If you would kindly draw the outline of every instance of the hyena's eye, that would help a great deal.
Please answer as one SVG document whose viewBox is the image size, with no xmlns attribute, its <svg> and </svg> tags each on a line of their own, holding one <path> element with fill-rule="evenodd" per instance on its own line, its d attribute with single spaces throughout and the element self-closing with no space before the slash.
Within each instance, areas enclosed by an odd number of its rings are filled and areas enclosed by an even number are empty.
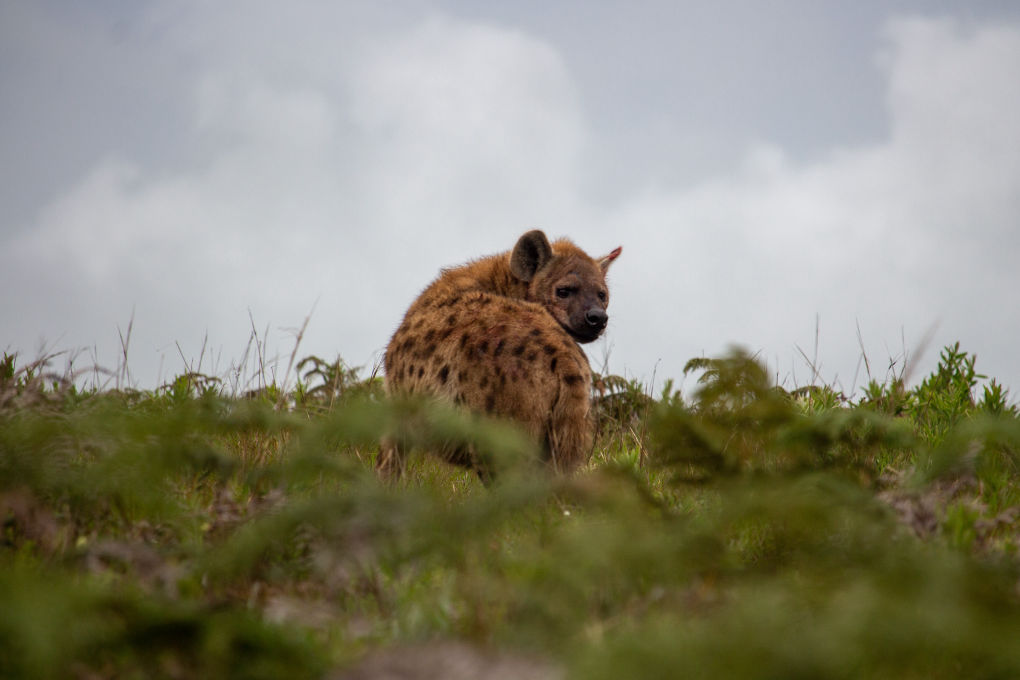
<svg viewBox="0 0 1020 680">
<path fill-rule="evenodd" d="M 558 287 L 555 292 L 558 298 L 566 298 L 570 296 L 572 289 L 568 287 Z"/>
<path fill-rule="evenodd" d="M 606 298 L 606 293 L 603 291 L 599 291 L 597 294 L 598 299 L 603 302 L 605 302 Z"/>
</svg>

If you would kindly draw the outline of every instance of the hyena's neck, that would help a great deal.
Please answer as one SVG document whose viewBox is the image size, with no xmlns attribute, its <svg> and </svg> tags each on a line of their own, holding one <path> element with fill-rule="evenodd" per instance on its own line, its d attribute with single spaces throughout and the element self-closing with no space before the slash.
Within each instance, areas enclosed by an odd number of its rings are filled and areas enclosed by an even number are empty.
<svg viewBox="0 0 1020 680">
<path fill-rule="evenodd" d="M 462 266 L 445 270 L 436 282 L 437 285 L 447 288 L 452 292 L 464 292 L 477 291 L 517 299 L 527 299 L 528 284 L 518 279 L 511 273 L 508 252 L 475 261 Z"/>
</svg>

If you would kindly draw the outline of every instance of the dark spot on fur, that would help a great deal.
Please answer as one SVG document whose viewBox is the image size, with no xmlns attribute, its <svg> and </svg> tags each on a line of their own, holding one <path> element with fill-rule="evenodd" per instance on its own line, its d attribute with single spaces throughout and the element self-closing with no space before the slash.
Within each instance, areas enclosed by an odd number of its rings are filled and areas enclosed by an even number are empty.
<svg viewBox="0 0 1020 680">
<path fill-rule="evenodd" d="M 513 353 L 514 356 L 519 357 L 523 354 L 527 346 L 523 343 L 514 348 Z"/>
<path fill-rule="evenodd" d="M 570 374 L 563 377 L 564 382 L 568 385 L 575 386 L 579 384 L 583 381 L 583 377 L 579 375 L 575 374 Z"/>
<path fill-rule="evenodd" d="M 454 325 L 456 322 L 457 318 L 456 314 L 452 313 L 447 317 L 446 322 L 449 325 Z"/>
<path fill-rule="evenodd" d="M 500 387 L 503 388 L 506 386 L 507 380 L 506 375 L 502 373 L 499 374 L 499 379 Z"/>
<path fill-rule="evenodd" d="M 415 338 L 409 336 L 402 342 L 400 346 L 401 350 L 405 351 L 409 351 L 413 345 L 417 342 Z"/>
<path fill-rule="evenodd" d="M 461 349 L 465 348 L 470 339 L 470 334 L 466 332 L 461 335 L 459 343 Z"/>
<path fill-rule="evenodd" d="M 479 386 L 481 389 L 485 389 L 488 385 L 489 384 L 489 380 L 488 376 L 483 376 L 480 382 L 479 381 Z"/>
<path fill-rule="evenodd" d="M 484 306 L 491 304 L 492 300 L 490 297 L 484 297 L 479 300 L 479 305 Z"/>
<path fill-rule="evenodd" d="M 448 328 L 438 333 L 438 339 L 441 341 L 446 339 L 454 332 L 454 328 Z"/>
<path fill-rule="evenodd" d="M 557 365 L 558 361 L 558 357 L 554 357 L 551 359 L 550 366 L 550 372 L 555 372 Z"/>
<path fill-rule="evenodd" d="M 445 384 L 448 378 L 449 372 L 449 365 L 444 365 L 440 370 L 438 374 L 438 378 L 441 384 Z"/>
<path fill-rule="evenodd" d="M 494 395 L 490 394 L 486 398 L 485 407 L 486 411 L 493 411 L 495 406 L 495 399 Z"/>
<path fill-rule="evenodd" d="M 418 318 L 414 323 L 412 327 L 412 329 L 416 330 L 421 328 L 421 327 L 424 323 L 424 319 L 422 318 Z"/>
<path fill-rule="evenodd" d="M 460 295 L 454 295 L 447 299 L 441 306 L 452 306 L 456 304 L 460 301 Z"/>
<path fill-rule="evenodd" d="M 538 354 L 537 351 L 532 351 L 527 354 L 526 359 L 529 361 L 534 361 L 537 357 Z"/>
<path fill-rule="evenodd" d="M 488 340 L 484 340 L 478 345 L 478 349 L 479 353 L 484 354 L 488 351 Z"/>
<path fill-rule="evenodd" d="M 556 353 L 556 347 L 550 344 L 543 345 L 543 350 L 545 354 L 550 356 Z"/>
<path fill-rule="evenodd" d="M 541 335 L 541 330 L 537 328 L 531 330 L 529 334 L 534 337 L 537 337 Z"/>
<path fill-rule="evenodd" d="M 424 340 L 426 343 L 430 342 L 434 339 L 436 334 L 435 330 L 431 329 L 424 335 Z"/>
<path fill-rule="evenodd" d="M 500 340 L 493 352 L 493 357 L 497 357 L 501 355 L 505 345 L 505 339 L 500 339 Z"/>
<path fill-rule="evenodd" d="M 435 352 L 436 348 L 436 342 L 431 342 L 423 349 L 422 353 L 422 358 L 427 358 L 431 356 Z"/>
<path fill-rule="evenodd" d="M 466 377 L 467 377 L 466 373 L 464 370 L 460 370 L 459 372 L 458 370 L 458 380 L 462 383 L 466 381 Z"/>
</svg>

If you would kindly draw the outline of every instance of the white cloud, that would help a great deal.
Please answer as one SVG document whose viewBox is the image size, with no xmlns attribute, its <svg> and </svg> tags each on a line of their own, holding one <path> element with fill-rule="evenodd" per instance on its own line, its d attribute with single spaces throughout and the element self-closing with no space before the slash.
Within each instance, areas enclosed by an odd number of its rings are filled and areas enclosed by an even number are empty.
<svg viewBox="0 0 1020 680">
<path fill-rule="evenodd" d="M 522 34 L 492 27 L 434 18 L 402 34 L 383 40 L 366 55 L 352 80 L 352 119 L 370 151 L 364 159 L 367 182 L 380 218 L 418 242 L 431 240 L 431 234 L 444 233 L 449 241 L 463 241 L 469 250 L 486 242 L 485 232 L 511 235 L 537 220 L 560 223 L 578 211 L 575 188 L 583 126 L 570 79 L 558 55 L 547 45 Z M 436 254 L 450 250 L 437 247 Z"/>
<path fill-rule="evenodd" d="M 1016 337 L 1018 322 L 982 308 L 1004 304 L 1020 280 L 1009 260 L 1020 248 L 1020 87 L 1020 31 L 1015 27 L 964 29 L 953 21 L 911 20 L 888 25 L 889 50 L 885 58 L 889 81 L 890 137 L 869 146 L 834 150 L 820 162 L 792 164 L 780 149 L 765 145 L 749 150 L 742 169 L 683 191 L 662 191 L 630 201 L 612 221 L 637 244 L 628 254 L 641 263 L 640 277 L 622 265 L 618 277 L 627 290 L 626 301 L 617 296 L 616 344 L 626 355 L 662 358 L 661 373 L 676 376 L 684 359 L 702 349 L 712 355 L 734 340 L 763 351 L 767 360 L 779 356 L 778 374 L 805 381 L 810 373 L 791 348 L 797 343 L 812 355 L 815 314 L 821 314 L 823 377 L 838 375 L 846 389 L 852 385 L 858 352 L 855 324 L 859 321 L 873 365 L 900 354 L 900 329 L 913 347 L 932 324 L 941 324 L 936 342 L 964 339 L 964 347 L 980 354 L 984 365 L 1020 379 L 1020 364 L 999 338 Z M 634 298 L 654 289 L 655 305 L 635 303 Z M 640 323 L 641 316 L 651 316 L 654 334 Z M 647 272 L 671 272 L 654 279 Z"/>
<path fill-rule="evenodd" d="M 1020 30 L 1015 26 L 985 27 L 968 31 L 952 21 L 895 21 L 887 31 L 898 48 L 889 69 L 890 85 L 889 103 L 893 122 L 892 150 L 902 159 L 904 174 L 914 180 L 904 188 L 912 193 L 911 209 L 939 230 L 950 234 L 964 231 L 1015 236 L 1017 211 L 1020 206 L 1020 125 L 1016 125 L 1016 115 L 1020 110 L 1020 88 L 1016 84 L 1020 75 Z"/>
</svg>

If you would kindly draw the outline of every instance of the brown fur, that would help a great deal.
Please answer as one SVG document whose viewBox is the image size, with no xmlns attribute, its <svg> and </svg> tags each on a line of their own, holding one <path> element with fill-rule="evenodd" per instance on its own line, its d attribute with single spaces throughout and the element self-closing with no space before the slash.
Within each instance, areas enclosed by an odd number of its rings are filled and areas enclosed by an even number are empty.
<svg viewBox="0 0 1020 680">
<path fill-rule="evenodd" d="M 524 233 L 513 250 L 445 270 L 412 304 L 388 346 L 385 357 L 386 385 L 392 395 L 419 394 L 442 398 L 475 411 L 516 420 L 542 446 L 554 468 L 567 472 L 586 462 L 592 446 L 592 424 L 589 417 L 591 374 L 588 361 L 578 342 L 591 342 L 601 334 L 608 318 L 605 312 L 609 297 L 604 275 L 621 248 L 596 261 L 566 239 L 550 244 L 541 230 Z M 388 440 L 380 451 L 378 466 L 385 473 L 399 473 L 402 455 L 397 445 Z M 446 455 L 452 461 L 479 468 L 470 455 L 463 452 Z"/>
</svg>

